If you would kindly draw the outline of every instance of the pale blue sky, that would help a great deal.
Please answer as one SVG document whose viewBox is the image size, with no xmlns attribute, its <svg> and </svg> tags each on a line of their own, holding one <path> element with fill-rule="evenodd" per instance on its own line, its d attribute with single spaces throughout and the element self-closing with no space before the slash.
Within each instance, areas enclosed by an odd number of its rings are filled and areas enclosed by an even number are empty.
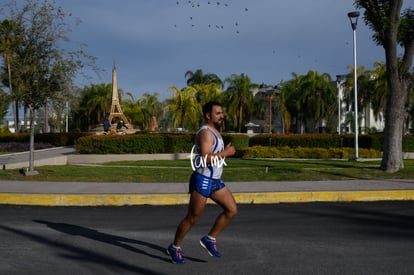
<svg viewBox="0 0 414 275">
<path fill-rule="evenodd" d="M 84 43 L 88 45 L 86 51 L 97 58 L 97 65 L 107 71 L 99 78 L 91 73 L 94 83 L 111 83 L 111 68 L 116 62 L 118 78 L 118 88 L 134 94 L 137 98 L 146 92 L 152 93 L 159 92 L 161 100 L 171 96 L 173 92 L 168 92 L 168 86 L 174 85 L 181 88 L 186 86 L 185 71 L 202 69 L 204 73 L 214 73 L 223 79 L 234 73 L 248 75 L 254 83 L 277 84 L 281 81 L 290 79 L 292 71 L 303 75 L 310 70 L 317 70 L 322 73 L 328 73 L 334 78 L 339 74 L 348 73 L 347 65 L 353 65 L 353 35 L 347 13 L 354 10 L 353 1 L 345 0 L 276 0 L 228 0 L 218 1 L 200 0 L 196 1 L 170 0 L 59 0 L 56 2 L 83 22 L 70 33 L 72 43 Z M 357 30 L 357 46 L 358 66 L 364 65 L 371 69 L 374 61 L 384 61 L 384 50 L 371 41 L 371 32 L 360 18 Z M 77 83 L 81 87 L 91 84 L 84 79 L 79 79 Z"/>
</svg>

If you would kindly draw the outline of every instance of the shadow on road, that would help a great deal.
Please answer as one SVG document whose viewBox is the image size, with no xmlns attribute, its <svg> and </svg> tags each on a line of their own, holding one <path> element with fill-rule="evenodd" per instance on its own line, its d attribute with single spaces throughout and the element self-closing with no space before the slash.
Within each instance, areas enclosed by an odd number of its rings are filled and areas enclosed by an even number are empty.
<svg viewBox="0 0 414 275">
<path fill-rule="evenodd" d="M 34 241 L 67 251 L 66 253 L 59 253 L 63 257 L 70 258 L 79 261 L 94 263 L 100 266 L 104 266 L 111 269 L 115 267 L 121 270 L 128 272 L 132 272 L 140 274 L 145 274 L 160 275 L 164 273 L 155 272 L 149 269 L 139 267 L 107 256 L 101 253 L 91 251 L 88 249 L 83 249 L 83 248 L 49 239 L 49 238 L 28 232 L 21 230 L 2 225 L 0 225 L 0 230 L 11 232 L 27 238 Z M 167 261 L 166 257 L 161 259 Z"/>
<path fill-rule="evenodd" d="M 148 252 L 142 249 L 137 248 L 129 244 L 136 244 L 141 246 L 145 246 L 151 249 L 165 254 L 166 248 L 161 246 L 150 243 L 144 241 L 127 238 L 110 234 L 104 233 L 94 229 L 89 228 L 71 224 L 63 223 L 56 223 L 48 221 L 40 220 L 32 220 L 35 222 L 45 224 L 50 228 L 60 232 L 65 233 L 71 235 L 76 235 L 80 236 L 97 241 L 103 242 L 109 244 L 117 246 L 136 253 L 140 253 L 144 255 L 164 261 L 170 262 L 170 260 Z M 206 262 L 203 260 L 185 256 L 185 258 L 192 261 L 199 262 Z"/>
</svg>

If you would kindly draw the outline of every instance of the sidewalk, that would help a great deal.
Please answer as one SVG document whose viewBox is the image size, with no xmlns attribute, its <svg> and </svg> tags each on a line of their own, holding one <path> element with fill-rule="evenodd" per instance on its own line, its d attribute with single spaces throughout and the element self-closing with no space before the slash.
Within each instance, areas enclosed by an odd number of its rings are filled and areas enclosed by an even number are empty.
<svg viewBox="0 0 414 275">
<path fill-rule="evenodd" d="M 58 206 L 112 206 L 135 205 L 176 205 L 188 203 L 188 183 L 131 183 L 53 182 L 19 181 L 0 181 L 0 204 Z M 354 180 L 352 181 L 319 181 L 289 182 L 228 182 L 227 185 L 234 193 L 237 203 L 244 204 L 297 203 L 302 202 L 340 202 L 363 201 L 398 200 L 414 200 L 414 180 Z"/>
<path fill-rule="evenodd" d="M 58 206 L 112 206 L 135 205 L 171 205 L 188 204 L 188 183 L 117 183 L 95 182 L 63 182 L 17 181 L 0 181 L 0 204 Z M 237 203 L 242 204 L 298 203 L 303 202 L 340 202 L 363 201 L 398 200 L 414 200 L 414 179 L 406 180 L 391 179 L 387 180 L 308 181 L 288 182 L 227 182 L 226 184 L 234 194 Z M 40 161 L 56 164 L 56 158 L 61 159 L 64 155 L 69 156 L 74 153 L 66 147 L 56 150 L 42 150 L 43 153 L 37 151 L 35 156 L 48 155 Z M 3 156 L 0 160 L 0 164 L 10 166 L 19 161 L 17 156 Z M 182 157 L 174 154 L 173 158 Z"/>
</svg>

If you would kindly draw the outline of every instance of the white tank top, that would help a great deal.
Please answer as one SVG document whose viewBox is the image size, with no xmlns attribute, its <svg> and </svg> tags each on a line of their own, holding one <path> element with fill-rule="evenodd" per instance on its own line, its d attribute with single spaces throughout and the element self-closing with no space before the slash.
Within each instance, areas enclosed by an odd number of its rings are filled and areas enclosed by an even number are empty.
<svg viewBox="0 0 414 275">
<path fill-rule="evenodd" d="M 196 165 L 195 171 L 198 173 L 210 178 L 216 179 L 220 179 L 223 171 L 224 159 L 219 158 L 214 156 L 211 164 L 205 166 L 205 160 L 206 156 L 200 155 L 200 151 L 199 146 L 196 141 L 195 152 L 196 152 L 194 162 Z M 214 142 L 213 148 L 211 152 L 213 154 L 221 153 L 224 149 L 224 142 L 221 136 L 216 134 L 215 131 L 206 125 L 204 125 L 198 130 L 197 135 L 203 130 L 207 129 L 213 136 L 215 141 Z"/>
</svg>

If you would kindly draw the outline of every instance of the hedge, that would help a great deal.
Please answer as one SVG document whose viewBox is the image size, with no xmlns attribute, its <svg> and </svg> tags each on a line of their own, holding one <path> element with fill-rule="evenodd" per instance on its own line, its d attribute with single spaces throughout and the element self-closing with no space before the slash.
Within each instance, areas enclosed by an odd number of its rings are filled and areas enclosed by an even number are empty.
<svg viewBox="0 0 414 275">
<path fill-rule="evenodd" d="M 254 147 L 245 148 L 239 151 L 239 157 L 246 158 L 291 158 L 314 159 L 350 159 L 354 157 L 354 148 L 349 148 L 345 147 L 341 148 L 309 148 L 299 147 L 293 148 L 285 146 L 281 147 L 274 147 L 252 146 Z M 359 151 L 359 156 L 362 158 L 381 158 L 381 152 L 377 150 L 373 149 L 368 149 L 360 148 Z"/>
<path fill-rule="evenodd" d="M 91 133 L 57 133 L 35 134 L 35 143 L 50 144 L 54 146 L 69 146 L 74 145 L 77 151 L 84 154 L 116 154 L 129 153 L 133 154 L 148 153 L 183 153 L 190 152 L 194 143 L 195 133 L 159 133 L 137 132 L 136 134 L 122 135 L 98 135 Z M 251 136 L 244 134 L 230 134 L 224 133 L 223 137 L 225 144 L 232 143 L 237 149 L 239 157 L 244 148 L 259 146 L 268 148 L 264 150 L 269 150 L 274 147 L 279 148 L 315 148 L 328 149 L 332 151 L 336 148 L 354 148 L 354 135 L 316 134 L 263 134 Z M 359 149 L 368 149 L 378 151 L 382 151 L 383 143 L 383 134 L 376 134 L 372 135 L 359 135 Z M 28 143 L 30 138 L 28 133 L 23 133 L 19 134 L 0 134 L 0 143 Z M 402 152 L 414 152 L 414 136 L 404 136 L 402 142 Z M 312 153 L 318 155 L 317 150 Z M 341 154 L 345 154 L 340 150 Z"/>
<path fill-rule="evenodd" d="M 80 133 L 70 132 L 68 133 L 53 133 L 35 134 L 34 141 L 40 143 L 46 143 L 50 144 L 54 146 L 71 146 L 75 144 L 75 140 L 79 139 L 81 137 L 95 135 L 91 133 Z M 0 143 L 19 142 L 25 143 L 30 141 L 30 133 L 20 133 L 16 134 L 8 133 L 6 134 L 0 134 Z"/>
<path fill-rule="evenodd" d="M 128 153 L 132 154 L 153 153 L 185 153 L 190 152 L 194 144 L 195 133 L 139 133 L 132 135 L 98 135 L 79 138 L 75 143 L 75 148 L 79 153 L 86 154 L 117 154 Z M 249 137 L 244 135 L 228 135 L 224 134 L 223 139 L 226 144 L 230 142 L 237 147 L 246 147 L 248 144 Z"/>
</svg>

